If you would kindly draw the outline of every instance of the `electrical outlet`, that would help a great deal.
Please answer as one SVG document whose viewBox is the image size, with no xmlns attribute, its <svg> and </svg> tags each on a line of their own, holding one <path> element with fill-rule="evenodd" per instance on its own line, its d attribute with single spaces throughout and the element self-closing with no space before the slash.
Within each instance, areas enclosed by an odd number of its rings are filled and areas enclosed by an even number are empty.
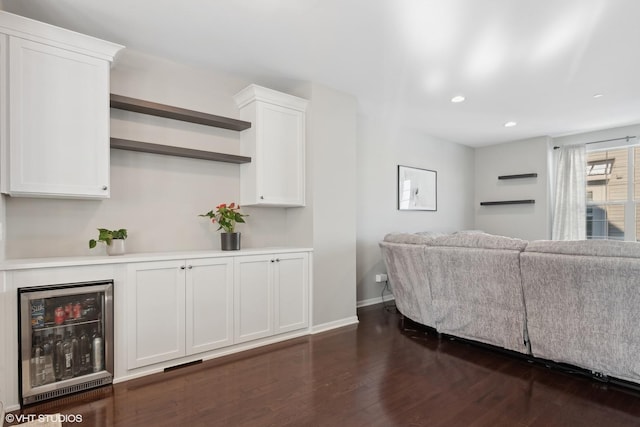
<svg viewBox="0 0 640 427">
<path fill-rule="evenodd" d="M 376 274 L 375 276 L 375 280 L 377 283 L 386 282 L 387 280 L 387 274 Z"/>
</svg>

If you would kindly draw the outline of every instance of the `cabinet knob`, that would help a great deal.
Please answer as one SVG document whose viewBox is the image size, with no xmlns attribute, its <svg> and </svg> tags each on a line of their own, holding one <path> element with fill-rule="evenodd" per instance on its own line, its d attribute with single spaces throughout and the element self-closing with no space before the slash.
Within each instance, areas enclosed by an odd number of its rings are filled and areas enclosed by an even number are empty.
<svg viewBox="0 0 640 427">
<path fill-rule="evenodd" d="M 181 266 L 180 267 L 181 270 L 185 270 L 185 266 L 183 265 Z"/>
<path fill-rule="evenodd" d="M 186 268 L 191 269 L 194 267 L 192 265 L 187 265 L 189 266 Z"/>
<path fill-rule="evenodd" d="M 260 199 L 263 200 L 264 200 L 264 196 L 260 196 Z"/>
<path fill-rule="evenodd" d="M 273 263 L 276 261 L 273 259 L 271 259 L 270 262 Z"/>
<path fill-rule="evenodd" d="M 108 188 L 108 186 L 104 185 L 102 187 L 103 192 L 104 190 L 105 192 Z"/>
<path fill-rule="evenodd" d="M 278 258 L 276 258 L 276 262 L 280 262 L 280 259 Z"/>
</svg>

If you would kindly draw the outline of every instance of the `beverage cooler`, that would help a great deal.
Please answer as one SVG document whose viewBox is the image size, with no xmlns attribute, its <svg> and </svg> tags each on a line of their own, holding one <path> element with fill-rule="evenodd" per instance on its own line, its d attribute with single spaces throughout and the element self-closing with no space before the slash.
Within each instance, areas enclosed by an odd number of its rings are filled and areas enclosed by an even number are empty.
<svg viewBox="0 0 640 427">
<path fill-rule="evenodd" d="M 20 393 L 22 406 L 112 383 L 113 377 L 113 280 L 67 284 L 22 288 L 18 289 L 19 303 L 19 357 Z"/>
</svg>

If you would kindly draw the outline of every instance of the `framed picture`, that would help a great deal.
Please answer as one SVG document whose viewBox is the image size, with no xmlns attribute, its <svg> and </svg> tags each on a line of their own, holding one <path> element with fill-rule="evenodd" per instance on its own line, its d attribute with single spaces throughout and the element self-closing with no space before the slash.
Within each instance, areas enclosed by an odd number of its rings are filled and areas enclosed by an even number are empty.
<svg viewBox="0 0 640 427">
<path fill-rule="evenodd" d="M 414 210 L 437 211 L 437 172 L 432 170 L 422 169 L 398 165 L 398 210 Z"/>
</svg>

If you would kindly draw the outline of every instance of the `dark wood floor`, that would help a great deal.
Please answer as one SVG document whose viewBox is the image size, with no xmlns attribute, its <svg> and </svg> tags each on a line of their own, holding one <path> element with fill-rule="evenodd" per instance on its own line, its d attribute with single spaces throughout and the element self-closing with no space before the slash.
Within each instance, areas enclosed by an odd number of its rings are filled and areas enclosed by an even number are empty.
<svg viewBox="0 0 640 427">
<path fill-rule="evenodd" d="M 400 330 L 398 315 L 375 305 L 359 311 L 360 324 L 243 353 L 168 372 L 147 377 L 27 408 L 23 413 L 40 414 L 62 413 L 82 416 L 83 423 L 65 423 L 66 426 L 424 426 L 640 426 L 640 394 L 580 377 L 569 375 L 464 342 L 441 339 L 433 332 Z"/>
</svg>

